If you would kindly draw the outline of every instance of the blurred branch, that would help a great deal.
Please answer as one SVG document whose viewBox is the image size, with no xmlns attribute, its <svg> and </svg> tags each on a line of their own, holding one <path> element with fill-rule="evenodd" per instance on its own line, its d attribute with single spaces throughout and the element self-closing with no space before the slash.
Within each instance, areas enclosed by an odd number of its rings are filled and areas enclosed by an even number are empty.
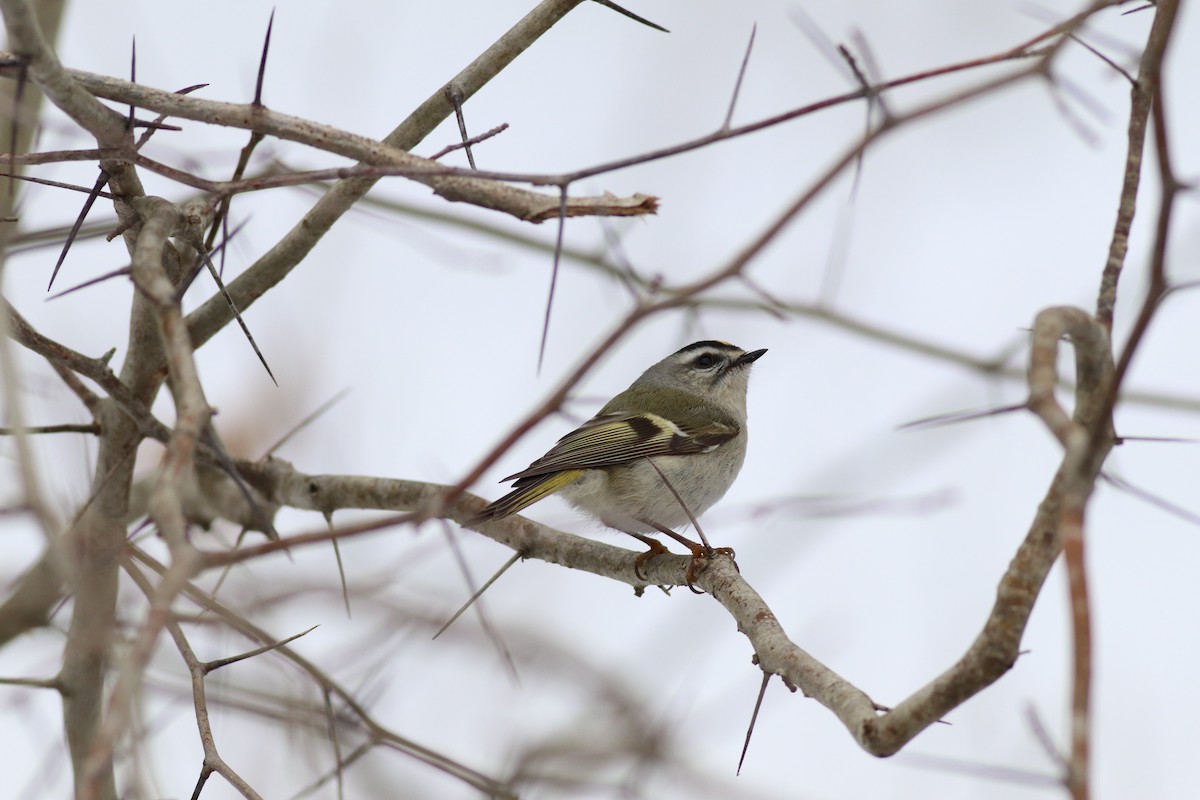
<svg viewBox="0 0 1200 800">
<path fill-rule="evenodd" d="M 50 100 L 82 127 L 93 135 L 102 146 L 119 146 L 128 134 L 123 116 L 102 104 L 68 72 L 62 66 L 44 36 L 30 4 L 22 0 L 0 0 L 10 46 L 16 55 L 5 54 L 0 57 L 12 61 L 24 62 L 30 77 Z"/>
<path fill-rule="evenodd" d="M 94 782 L 83 780 L 85 764 L 102 717 L 106 660 L 114 629 L 117 588 L 116 555 L 124 545 L 124 517 L 137 433 L 126 417 L 102 403 L 97 421 L 101 427 L 92 496 L 67 533 L 63 570 L 76 597 L 58 678 L 63 690 L 64 725 L 77 791 L 100 800 L 116 800 L 117 794 L 112 769 L 100 771 Z M 123 117 L 105 106 L 83 88 L 61 67 L 28 3 L 23 0 L 0 0 L 10 47 L 21 56 L 18 62 L 51 102 L 93 135 L 102 147 L 122 146 L 132 139 Z M 142 195 L 142 187 L 132 166 L 104 159 L 100 166 L 122 199 L 115 204 L 122 221 L 129 221 L 132 213 L 126 201 Z M 138 385 L 137 357 L 150 334 L 135 295 L 129 352 L 124 378 L 126 386 Z"/>
<path fill-rule="evenodd" d="M 65 526 L 45 500 L 28 431 L 22 388 L 25 382 L 10 340 L 16 322 L 11 317 L 8 304 L 0 297 L 0 395 L 6 419 L 16 430 L 14 449 L 21 482 L 20 502 L 32 511 L 45 538 L 43 554 L 18 580 L 12 592 L 0 607 L 0 646 L 28 630 L 45 624 L 60 595 L 61 577 L 54 562 L 54 548 Z M 0 85 L 0 108 L 8 110 L 10 118 L 6 127 L 7 171 L 15 171 L 12 159 L 16 152 L 27 150 L 33 139 L 39 112 L 43 104 L 43 93 L 27 83 L 27 76 L 23 74 L 17 80 Z M 36 7 L 37 21 L 52 39 L 61 27 L 65 0 L 47 0 Z M 13 244 L 21 239 L 17 224 L 0 221 L 0 291 L 6 285 L 5 274 Z M 16 183 L 10 178 L 0 196 L 0 218 L 11 220 L 17 208 L 18 196 Z"/>
<path fill-rule="evenodd" d="M 373 179 L 355 178 L 340 181 L 267 253 L 228 286 L 237 308 L 244 310 L 285 277 L 299 263 L 324 235 L 375 183 Z M 464 103 L 582 0 L 543 0 L 525 17 L 450 81 L 455 88 Z M 452 113 L 453 108 L 444 91 L 445 83 L 381 142 L 375 145 L 393 151 L 409 151 Z M 189 315 L 189 329 L 197 347 L 201 346 L 231 320 L 228 307 L 215 296 Z"/>
<path fill-rule="evenodd" d="M 37 561 L 23 572 L 12 591 L 0 607 L 0 648 L 21 634 L 46 624 L 54 607 L 62 600 L 63 582 L 56 560 L 54 547 L 47 547 Z"/>
<path fill-rule="evenodd" d="M 274 645 L 271 651 L 285 658 L 310 677 L 322 691 L 328 691 L 344 705 L 347 712 L 357 719 L 365 734 L 377 743 L 395 749 L 438 769 L 491 796 L 503 799 L 516 797 L 511 789 L 507 786 L 395 732 L 378 722 L 356 698 L 354 694 L 309 660 L 241 615 L 216 600 L 207 592 L 185 581 L 181 588 L 182 595 L 200 607 L 214 614 L 226 625 L 251 640 L 266 645 Z M 130 569 L 140 563 L 164 579 L 170 573 L 168 568 L 134 545 L 129 548 Z"/>
<path fill-rule="evenodd" d="M 949 346 L 941 341 L 917 337 L 890 326 L 863 319 L 819 301 L 777 298 L 770 304 L 755 300 L 717 295 L 689 299 L 685 307 L 769 313 L 776 312 L 826 323 L 832 327 L 897 349 L 959 366 L 986 376 L 1025 382 L 1026 368 L 1014 360 L 1021 347 L 1006 346 L 994 356 L 987 357 Z M 363 203 L 387 212 L 408 216 L 475 233 L 544 254 L 554 253 L 553 242 L 511 227 L 465 216 L 437 207 L 428 207 L 395 199 L 370 196 Z M 684 294 L 684 288 L 655 281 L 636 272 L 618 267 L 602 250 L 565 246 L 561 252 L 564 258 L 611 277 L 632 280 L 643 291 L 655 290 L 665 295 Z M 1142 405 L 1191 412 L 1200 412 L 1200 396 L 1122 388 L 1119 400 L 1124 404 Z M 1076 385 L 1070 376 L 1061 376 L 1059 386 L 1072 391 Z"/>
<path fill-rule="evenodd" d="M 849 102 L 876 97 L 886 90 L 945 75 L 1015 60 L 1039 57 L 1039 62 L 1053 55 L 1062 42 L 1037 50 L 1045 41 L 1066 35 L 1097 10 L 1118 0 L 1097 4 L 1025 42 L 993 55 L 894 79 L 810 104 L 742 126 L 730 127 L 728 121 L 712 133 L 681 144 L 626 159 L 556 175 L 481 172 L 440 166 L 432 159 L 419 158 L 406 152 L 419 141 L 413 125 L 403 125 L 381 142 L 307 120 L 269 110 L 259 103 L 235 104 L 182 95 L 80 70 L 64 71 L 94 95 L 177 117 L 226 127 L 241 128 L 295 142 L 364 162 L 356 168 L 364 178 L 398 174 L 425 183 L 446 199 L 473 203 L 535 222 L 554 217 L 559 199 L 496 186 L 495 180 L 562 186 L 593 176 L 676 155 L 749 134 Z M 359 177 L 352 171 L 329 170 L 295 177 L 281 176 L 256 182 L 231 182 L 237 186 L 204 181 L 141 157 L 139 163 L 189 185 L 222 194 L 333 177 L 344 178 Z M 553 23 L 580 0 L 544 3 L 496 45 L 518 43 L 527 47 L 540 34 L 536 26 Z M 479 80 L 477 65 L 487 57 L 505 56 L 495 46 L 446 86 L 463 103 L 478 86 L 465 93 L 462 86 Z M 442 115 L 420 138 L 454 109 L 445 91 L 433 95 L 409 120 L 437 112 Z M 610 205 L 616 208 L 638 207 L 637 202 L 611 198 Z M 586 210 L 586 206 L 572 202 L 573 215 L 611 212 Z M 0 68 L 0 75 L 12 75 L 15 68 Z M 64 158 L 78 159 L 79 153 L 63 153 Z"/>
</svg>

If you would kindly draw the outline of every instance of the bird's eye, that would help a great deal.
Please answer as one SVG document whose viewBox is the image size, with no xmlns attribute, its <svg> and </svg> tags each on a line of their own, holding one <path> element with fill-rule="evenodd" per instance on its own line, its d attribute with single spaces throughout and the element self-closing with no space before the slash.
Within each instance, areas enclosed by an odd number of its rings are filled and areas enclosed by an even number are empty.
<svg viewBox="0 0 1200 800">
<path fill-rule="evenodd" d="M 712 367 L 716 364 L 718 359 L 713 355 L 708 352 L 697 357 L 693 362 L 695 366 L 701 369 L 707 369 Z"/>
</svg>

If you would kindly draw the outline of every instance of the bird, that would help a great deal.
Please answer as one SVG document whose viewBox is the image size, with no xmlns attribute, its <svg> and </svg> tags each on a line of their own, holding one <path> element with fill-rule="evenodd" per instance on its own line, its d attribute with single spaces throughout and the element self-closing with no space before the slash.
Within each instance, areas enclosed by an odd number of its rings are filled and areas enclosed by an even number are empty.
<svg viewBox="0 0 1200 800">
<path fill-rule="evenodd" d="M 747 393 L 750 368 L 767 350 L 746 351 L 725 341 L 703 340 L 687 345 L 649 367 L 628 388 L 614 397 L 592 418 L 561 438 L 547 453 L 524 469 L 501 480 L 514 483 L 512 491 L 485 507 L 466 523 L 471 526 L 505 518 L 554 493 L 571 505 L 609 527 L 636 537 L 651 549 L 635 558 L 635 574 L 643 581 L 645 561 L 669 550 L 647 534 L 664 533 L 689 548 L 693 557 L 686 581 L 690 589 L 698 567 L 714 554 L 733 555 L 733 550 L 696 543 L 680 535 L 675 529 L 691 523 L 725 495 L 742 468 L 747 448 Z"/>
</svg>

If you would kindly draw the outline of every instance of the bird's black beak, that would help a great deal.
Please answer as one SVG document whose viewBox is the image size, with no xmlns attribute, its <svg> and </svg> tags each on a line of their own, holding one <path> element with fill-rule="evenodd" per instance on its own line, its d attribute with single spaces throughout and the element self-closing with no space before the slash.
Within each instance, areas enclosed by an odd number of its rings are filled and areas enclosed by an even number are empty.
<svg viewBox="0 0 1200 800">
<path fill-rule="evenodd" d="M 731 368 L 747 366 L 757 360 L 767 352 L 766 348 L 745 353 L 732 362 Z"/>
</svg>

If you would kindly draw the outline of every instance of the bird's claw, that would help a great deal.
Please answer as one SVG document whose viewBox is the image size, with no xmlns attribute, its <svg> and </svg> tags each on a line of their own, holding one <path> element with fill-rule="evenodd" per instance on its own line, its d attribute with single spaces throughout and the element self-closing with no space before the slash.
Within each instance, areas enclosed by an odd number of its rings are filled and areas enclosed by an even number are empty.
<svg viewBox="0 0 1200 800">
<path fill-rule="evenodd" d="M 640 580 L 648 580 L 648 576 L 644 573 L 643 568 L 650 559 L 661 554 L 666 554 L 670 552 L 666 547 L 656 540 L 647 538 L 642 540 L 648 545 L 649 549 L 645 552 L 635 557 L 634 562 L 634 568 L 635 576 Z"/>
<path fill-rule="evenodd" d="M 734 549 L 727 547 L 720 547 L 716 548 L 701 546 L 692 549 L 692 558 L 685 576 L 685 586 L 695 594 L 703 594 L 703 592 L 696 589 L 693 585 L 699 571 L 705 567 L 710 559 L 716 556 L 724 556 L 728 557 L 736 570 L 741 573 L 736 563 Z"/>
</svg>

